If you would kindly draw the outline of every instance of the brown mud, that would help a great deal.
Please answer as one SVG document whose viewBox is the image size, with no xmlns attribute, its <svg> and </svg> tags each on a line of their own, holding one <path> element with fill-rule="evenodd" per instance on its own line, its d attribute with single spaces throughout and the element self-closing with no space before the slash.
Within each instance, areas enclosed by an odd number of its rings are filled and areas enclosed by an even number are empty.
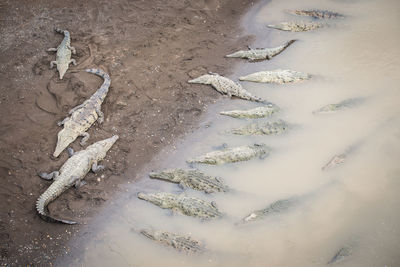
<svg viewBox="0 0 400 267">
<path fill-rule="evenodd" d="M 127 0 L 109 1 L 50 1 L 10 0 L 0 2 L 0 174 L 1 178 L 0 195 L 0 253 L 1 265 L 50 265 L 59 254 L 68 254 L 67 241 L 78 235 L 85 235 L 80 231 L 82 224 L 89 224 L 94 215 L 118 192 L 122 190 L 122 185 L 135 179 L 136 173 L 126 173 L 127 168 L 140 170 L 155 154 L 179 136 L 194 130 L 197 126 L 199 116 L 209 103 L 220 97 L 218 93 L 201 85 L 189 85 L 186 81 L 209 70 L 227 75 L 233 62 L 222 57 L 230 52 L 245 48 L 253 37 L 242 34 L 239 30 L 239 18 L 253 2 L 236 0 L 208 0 L 194 1 L 180 0 L 162 1 L 158 0 L 138 1 Z M 106 117 L 102 126 L 96 123 L 88 131 L 90 135 L 89 144 L 115 134 L 121 137 L 103 162 L 107 170 L 96 175 L 91 173 L 85 177 L 86 185 L 78 190 L 70 189 L 49 205 L 50 213 L 57 217 L 80 221 L 80 225 L 72 226 L 47 223 L 38 218 L 34 203 L 50 184 L 36 176 L 41 171 L 48 172 L 59 169 L 68 156 L 64 151 L 58 159 L 52 158 L 59 129 L 56 123 L 64 118 L 71 108 L 81 103 L 95 92 L 102 82 L 100 78 L 82 70 L 99 67 L 109 73 L 112 81 L 109 93 L 101 108 Z M 45 52 L 49 48 L 58 46 L 64 36 L 54 32 L 55 27 L 70 30 L 71 42 L 78 52 L 71 57 L 77 60 L 78 66 L 71 65 L 63 80 L 59 80 L 55 69 L 49 70 L 49 62 L 55 59 L 55 53 Z M 83 149 L 76 140 L 72 146 L 75 150 Z"/>
</svg>

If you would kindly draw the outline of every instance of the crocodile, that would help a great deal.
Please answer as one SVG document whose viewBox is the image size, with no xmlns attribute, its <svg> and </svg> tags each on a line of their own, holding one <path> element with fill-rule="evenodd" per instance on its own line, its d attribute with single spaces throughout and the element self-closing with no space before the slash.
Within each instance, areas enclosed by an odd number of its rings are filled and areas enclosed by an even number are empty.
<svg viewBox="0 0 400 267">
<path fill-rule="evenodd" d="M 177 183 L 183 188 L 187 187 L 195 190 L 202 191 L 207 193 L 220 192 L 226 192 L 230 189 L 217 177 L 209 176 L 198 170 L 194 169 L 185 170 L 183 169 L 168 169 L 160 172 L 152 172 L 149 174 L 150 178 L 163 180 L 172 182 Z"/>
<path fill-rule="evenodd" d="M 330 159 L 328 163 L 325 164 L 322 168 L 322 170 L 325 170 L 333 168 L 339 165 L 344 163 L 346 159 L 347 155 L 346 153 L 341 153 L 343 154 L 338 154 L 334 156 Z"/>
<path fill-rule="evenodd" d="M 190 159 L 186 161 L 189 163 L 200 163 L 216 165 L 227 163 L 231 163 L 249 160 L 256 157 L 264 158 L 269 155 L 270 148 L 263 144 L 253 144 L 255 145 L 242 146 L 231 148 L 227 148 L 222 150 L 218 150 L 210 152 L 196 158 Z"/>
<path fill-rule="evenodd" d="M 280 134 L 287 130 L 288 127 L 286 122 L 282 120 L 278 120 L 280 121 L 270 122 L 252 123 L 245 126 L 244 126 L 230 130 L 229 132 L 238 135 L 269 135 Z"/>
<path fill-rule="evenodd" d="M 270 116 L 279 111 L 279 107 L 273 104 L 268 104 L 268 105 L 255 108 L 247 110 L 239 110 L 223 111 L 219 114 L 229 116 L 235 118 L 252 118 L 250 119 L 257 118 L 264 118 Z"/>
<path fill-rule="evenodd" d="M 56 56 L 56 60 L 50 62 L 50 68 L 53 68 L 55 64 L 59 73 L 59 78 L 62 79 L 66 72 L 71 62 L 73 65 L 77 65 L 76 61 L 75 59 L 71 59 L 71 52 L 76 55 L 76 51 L 75 48 L 71 46 L 70 34 L 67 30 L 55 29 L 55 31 L 59 33 L 64 34 L 64 38 L 60 45 L 56 48 L 49 48 L 48 51 L 51 52 L 57 52 Z"/>
<path fill-rule="evenodd" d="M 352 255 L 352 248 L 349 246 L 345 246 L 341 248 L 338 251 L 332 258 L 328 263 L 329 264 L 337 263 L 338 262 L 342 261 L 347 257 Z"/>
<path fill-rule="evenodd" d="M 181 252 L 192 253 L 200 253 L 205 251 L 205 247 L 201 242 L 194 239 L 189 236 L 185 236 L 174 233 L 163 231 L 158 230 L 158 231 L 151 229 L 143 229 L 139 232 L 148 238 L 164 245 L 171 247 Z"/>
<path fill-rule="evenodd" d="M 226 56 L 226 57 L 231 58 L 244 58 L 249 60 L 250 61 L 270 60 L 273 57 L 279 54 L 289 46 L 297 40 L 290 40 L 282 45 L 274 48 L 260 48 L 252 49 L 248 46 L 249 50 L 243 50 L 227 55 Z"/>
<path fill-rule="evenodd" d="M 349 98 L 351 99 L 346 99 L 338 103 L 334 104 L 329 104 L 313 112 L 315 114 L 323 114 L 334 113 L 341 110 L 349 108 L 353 108 L 357 106 L 365 100 L 362 98 Z"/>
<path fill-rule="evenodd" d="M 343 15 L 339 13 L 326 10 L 290 10 L 289 13 L 301 16 L 307 16 L 311 17 L 315 19 L 327 19 L 337 18 L 341 18 L 345 17 Z"/>
<path fill-rule="evenodd" d="M 241 220 L 244 223 L 250 222 L 262 219 L 272 214 L 277 213 L 285 212 L 294 206 L 298 204 L 298 198 L 296 197 L 295 197 L 287 199 L 279 200 L 271 204 L 266 208 L 259 210 L 257 210 L 251 213 Z"/>
<path fill-rule="evenodd" d="M 70 117 L 66 117 L 63 121 L 57 123 L 60 126 L 64 125 L 64 127 L 58 134 L 58 139 L 55 151 L 53 155 L 54 157 L 58 157 L 63 150 L 79 136 L 83 136 L 80 144 L 84 146 L 90 135 L 86 132 L 96 120 L 101 124 L 104 120 L 104 115 L 101 111 L 101 105 L 105 98 L 108 92 L 111 80 L 108 74 L 99 69 L 86 69 L 86 72 L 92 73 L 102 77 L 104 81 L 100 88 L 88 99 L 81 104 L 73 108 L 69 111 Z"/>
<path fill-rule="evenodd" d="M 267 27 L 284 31 L 301 32 L 303 32 L 317 29 L 323 26 L 321 25 L 323 24 L 312 22 L 284 22 L 274 25 L 267 25 Z"/>
<path fill-rule="evenodd" d="M 222 217 L 222 213 L 218 210 L 214 202 L 210 202 L 197 198 L 189 197 L 184 194 L 174 194 L 163 192 L 148 194 L 142 193 L 138 193 L 138 198 L 152 203 L 164 209 L 170 209 L 177 212 L 188 216 L 197 217 L 203 219 L 202 220 Z"/>
<path fill-rule="evenodd" d="M 286 70 L 276 69 L 278 70 L 268 71 L 262 71 L 250 74 L 246 76 L 239 77 L 240 82 L 241 81 L 247 81 L 263 83 L 275 83 L 279 84 L 292 83 L 301 82 L 299 81 L 307 80 L 311 78 L 311 75 L 300 72 L 290 70 Z"/>
<path fill-rule="evenodd" d="M 210 85 L 216 89 L 216 90 L 222 94 L 226 94 L 229 97 L 235 96 L 243 99 L 258 102 L 266 102 L 260 98 L 256 97 L 252 95 L 247 91 L 239 84 L 227 78 L 215 73 L 210 73 L 188 81 L 190 83 L 194 83 Z"/>
<path fill-rule="evenodd" d="M 105 168 L 101 165 L 98 165 L 98 161 L 102 160 L 106 155 L 107 151 L 112 147 L 119 137 L 115 135 L 110 138 L 97 142 L 78 152 L 73 152 L 73 150 L 69 148 L 70 157 L 62 166 L 59 171 L 54 171 L 48 174 L 46 173 L 40 173 L 39 176 L 44 179 L 49 180 L 55 180 L 49 187 L 38 199 L 36 204 L 36 208 L 40 217 L 46 221 L 67 224 L 76 224 L 76 222 L 72 221 L 54 218 L 49 215 L 46 211 L 46 206 L 74 184 L 77 188 L 84 185 L 85 183 L 83 179 L 91 169 L 95 173 Z"/>
</svg>

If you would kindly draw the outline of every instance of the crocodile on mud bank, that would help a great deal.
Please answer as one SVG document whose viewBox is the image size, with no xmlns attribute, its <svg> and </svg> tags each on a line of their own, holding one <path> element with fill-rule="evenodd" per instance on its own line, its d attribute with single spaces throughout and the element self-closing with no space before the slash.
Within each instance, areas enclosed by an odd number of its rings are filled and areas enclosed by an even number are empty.
<svg viewBox="0 0 400 267">
<path fill-rule="evenodd" d="M 284 51 L 286 48 L 296 41 L 297 40 L 290 40 L 282 45 L 274 48 L 261 48 L 251 49 L 249 46 L 249 50 L 243 50 L 227 55 L 226 56 L 226 57 L 231 58 L 242 58 L 247 59 L 252 62 L 263 60 L 268 60 Z"/>
<path fill-rule="evenodd" d="M 171 247 L 181 252 L 190 253 L 200 253 L 205 251 L 205 246 L 199 241 L 194 239 L 189 236 L 185 236 L 174 233 L 163 231 L 158 230 L 158 231 L 150 229 L 144 229 L 139 232 L 148 238 L 166 246 Z"/>
<path fill-rule="evenodd" d="M 238 135 L 277 135 L 282 133 L 286 131 L 288 127 L 287 123 L 282 120 L 278 120 L 280 121 L 270 122 L 260 122 L 248 124 L 248 125 L 233 129 L 228 131 L 230 133 Z"/>
<path fill-rule="evenodd" d="M 228 95 L 228 97 L 236 96 L 236 97 L 247 100 L 258 102 L 266 102 L 260 98 L 256 97 L 252 95 L 247 91 L 239 84 L 227 78 L 215 73 L 210 73 L 188 81 L 189 83 L 193 83 L 209 85 L 216 89 L 219 93 Z"/>
<path fill-rule="evenodd" d="M 263 158 L 269 155 L 270 148 L 263 144 L 255 144 L 253 145 L 243 146 L 231 148 L 227 148 L 222 150 L 218 150 L 210 152 L 196 158 L 190 159 L 186 161 L 189 163 L 199 163 L 217 165 L 227 163 L 231 163 L 250 160 L 250 159 L 258 157 Z"/>
<path fill-rule="evenodd" d="M 349 98 L 351 99 L 346 99 L 338 103 L 334 104 L 329 104 L 320 108 L 317 110 L 312 113 L 314 114 L 322 114 L 335 113 L 335 112 L 343 110 L 343 109 L 354 108 L 360 105 L 364 100 L 363 98 Z"/>
<path fill-rule="evenodd" d="M 307 16 L 311 17 L 315 19 L 326 19 L 341 18 L 345 17 L 343 15 L 339 13 L 326 10 L 289 10 L 286 12 L 296 15 L 303 16 Z"/>
<path fill-rule="evenodd" d="M 170 209 L 172 210 L 188 216 L 197 217 L 203 219 L 210 219 L 222 217 L 222 213 L 218 210 L 214 202 L 210 202 L 197 198 L 193 197 L 189 197 L 184 194 L 178 194 L 180 195 L 164 192 L 147 194 L 143 193 L 138 193 L 138 198 L 147 201 L 164 209 Z"/>
<path fill-rule="evenodd" d="M 104 169 L 104 166 L 98 165 L 98 161 L 104 159 L 108 150 L 112 147 L 119 137 L 115 134 L 113 137 L 97 142 L 89 146 L 84 150 L 74 153 L 71 148 L 69 151 L 71 156 L 62 166 L 59 171 L 54 171 L 48 174 L 44 173 L 39 174 L 40 177 L 47 180 L 55 180 L 44 193 L 37 199 L 36 208 L 40 217 L 46 221 L 69 224 L 75 224 L 77 222 L 53 218 L 46 212 L 46 208 L 49 203 L 55 199 L 65 191 L 72 186 L 79 187 L 86 183 L 82 180 L 91 169 L 94 172 Z"/>
<path fill-rule="evenodd" d="M 299 200 L 297 197 L 287 199 L 279 200 L 271 204 L 266 208 L 259 210 L 257 210 L 251 213 L 242 219 L 242 223 L 252 222 L 253 221 L 260 220 L 272 214 L 278 213 L 285 212 L 291 208 L 298 204 Z"/>
<path fill-rule="evenodd" d="M 70 117 L 67 117 L 62 121 L 57 124 L 60 126 L 64 125 L 64 127 L 58 134 L 58 141 L 53 156 L 58 157 L 63 150 L 79 136 L 83 137 L 80 143 L 84 145 L 90 136 L 86 131 L 87 131 L 96 120 L 101 124 L 104 120 L 104 115 L 101 110 L 102 103 L 107 95 L 111 81 L 111 80 L 108 74 L 99 69 L 87 69 L 86 72 L 92 73 L 102 77 L 104 81 L 100 88 L 88 99 L 81 104 L 73 108 L 69 111 Z"/>
<path fill-rule="evenodd" d="M 215 177 L 207 175 L 200 171 L 195 169 L 183 170 L 185 169 L 169 169 L 159 172 L 152 172 L 149 174 L 150 178 L 163 180 L 179 184 L 183 188 L 189 188 L 200 191 L 203 191 L 207 193 L 220 192 L 225 192 L 229 191 L 228 187 L 222 182 L 220 178 Z"/>
<path fill-rule="evenodd" d="M 76 51 L 75 48 L 71 46 L 70 34 L 67 30 L 55 29 L 55 31 L 59 33 L 64 34 L 64 38 L 60 45 L 56 48 L 49 48 L 48 51 L 51 52 L 57 52 L 56 55 L 56 60 L 50 62 L 50 68 L 53 68 L 56 64 L 60 79 L 62 79 L 66 72 L 71 62 L 73 65 L 77 65 L 76 61 L 75 59 L 71 59 L 71 52 L 76 55 Z"/>
<path fill-rule="evenodd" d="M 299 21 L 301 22 L 283 22 L 278 24 L 272 25 L 267 25 L 267 27 L 279 30 L 286 31 L 299 32 L 303 32 L 317 29 L 322 27 L 322 24 L 313 22 L 305 22 Z"/>
<path fill-rule="evenodd" d="M 268 71 L 262 71 L 250 74 L 246 76 L 239 77 L 240 82 L 241 81 L 247 81 L 263 83 L 274 83 L 281 84 L 290 83 L 294 83 L 310 79 L 312 75 L 304 73 L 290 70 L 286 70 L 276 69 L 278 70 Z"/>
<path fill-rule="evenodd" d="M 279 111 L 279 107 L 273 104 L 266 104 L 268 105 L 247 110 L 237 110 L 225 111 L 221 111 L 220 114 L 223 115 L 229 116 L 235 118 L 247 118 L 252 119 L 263 118 L 271 116 L 275 113 Z"/>
</svg>

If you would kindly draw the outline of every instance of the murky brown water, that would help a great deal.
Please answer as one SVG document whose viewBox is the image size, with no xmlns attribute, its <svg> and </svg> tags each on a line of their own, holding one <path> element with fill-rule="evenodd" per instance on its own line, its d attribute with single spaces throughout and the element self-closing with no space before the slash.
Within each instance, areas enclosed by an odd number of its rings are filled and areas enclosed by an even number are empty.
<svg viewBox="0 0 400 267">
<path fill-rule="evenodd" d="M 136 192 L 181 191 L 176 185 L 150 179 L 143 174 L 143 179 L 130 188 L 125 196 L 98 218 L 99 234 L 84 241 L 84 252 L 75 259 L 74 266 L 295 266 L 325 266 L 341 247 L 351 246 L 353 253 L 335 266 L 400 266 L 400 214 L 398 208 L 400 204 L 400 122 L 399 114 L 400 80 L 400 3 L 396 0 L 332 1 L 326 0 L 274 0 L 266 4 L 257 5 L 244 20 L 245 28 L 258 36 L 254 47 L 273 47 L 291 39 L 299 40 L 272 61 L 256 63 L 243 63 L 231 79 L 261 70 L 288 69 L 310 73 L 314 76 L 310 81 L 294 84 L 278 85 L 242 83 L 249 91 L 278 105 L 283 110 L 270 119 L 284 119 L 292 126 L 286 134 L 275 136 L 246 137 L 223 134 L 225 130 L 251 122 L 217 115 L 219 111 L 254 107 L 258 105 L 246 101 L 226 99 L 211 107 L 202 128 L 181 142 L 174 151 L 164 152 L 154 160 L 148 170 L 178 167 L 187 167 L 185 159 L 207 152 L 224 143 L 234 146 L 260 142 L 268 144 L 273 150 L 267 159 L 220 166 L 195 166 L 207 173 L 220 176 L 236 192 L 208 195 L 187 189 L 188 195 L 216 201 L 220 210 L 226 214 L 224 219 L 204 222 L 181 215 L 170 216 L 169 212 L 136 198 Z M 301 20 L 302 18 L 283 13 L 288 8 L 309 8 L 328 9 L 345 14 L 346 18 L 326 21 L 329 26 L 312 32 L 292 33 L 267 29 L 264 25 L 288 20 Z M 187 233 L 205 243 L 209 251 L 200 255 L 185 255 L 160 245 L 135 232 L 142 227 L 152 227 L 179 233 Z M 304 199 L 298 206 L 283 213 L 246 225 L 234 225 L 252 211 L 266 207 L 273 202 L 294 196 Z M 332 114 L 314 115 L 313 111 L 325 105 L 354 97 L 362 97 L 366 100 L 357 107 Z M 345 163 L 336 168 L 323 171 L 321 167 L 334 155 L 345 152 L 350 147 L 354 148 L 348 153 Z"/>
</svg>

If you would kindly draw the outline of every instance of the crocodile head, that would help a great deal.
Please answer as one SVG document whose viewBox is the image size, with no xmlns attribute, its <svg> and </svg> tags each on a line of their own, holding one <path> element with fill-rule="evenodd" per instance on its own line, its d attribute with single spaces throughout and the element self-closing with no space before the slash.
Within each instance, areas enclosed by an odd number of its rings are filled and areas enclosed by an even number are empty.
<svg viewBox="0 0 400 267">
<path fill-rule="evenodd" d="M 177 201 L 176 197 L 172 194 L 166 193 L 157 193 L 149 194 L 141 193 L 141 192 L 137 195 L 139 199 L 145 200 L 158 206 L 162 208 L 172 208 Z"/>
<path fill-rule="evenodd" d="M 139 232 L 148 238 L 153 240 L 157 240 L 158 238 L 156 237 L 160 234 L 158 232 L 146 229 L 143 229 Z"/>
<path fill-rule="evenodd" d="M 149 175 L 150 178 L 164 180 L 176 183 L 180 182 L 182 179 L 182 175 L 184 175 L 184 172 L 180 169 L 168 169 L 170 170 L 166 170 L 159 172 L 150 172 Z"/>
<path fill-rule="evenodd" d="M 63 79 L 63 77 L 65 74 L 68 68 L 69 64 L 70 63 L 66 64 L 68 63 L 60 63 L 58 64 L 57 65 L 57 71 L 58 69 L 60 79 Z"/>
<path fill-rule="evenodd" d="M 192 83 L 205 84 L 211 84 L 212 79 L 214 75 L 213 75 L 208 74 L 204 75 L 194 79 L 188 81 L 188 83 Z"/>
<path fill-rule="evenodd" d="M 119 136 L 117 135 L 113 135 L 113 136 L 107 139 L 105 139 L 101 141 L 96 142 L 95 144 L 101 147 L 103 151 L 108 151 L 119 138 Z"/>
<path fill-rule="evenodd" d="M 58 134 L 58 139 L 55 151 L 53 154 L 54 157 L 58 157 L 63 150 L 69 146 L 79 135 L 74 131 L 68 128 L 63 128 Z"/>
</svg>

